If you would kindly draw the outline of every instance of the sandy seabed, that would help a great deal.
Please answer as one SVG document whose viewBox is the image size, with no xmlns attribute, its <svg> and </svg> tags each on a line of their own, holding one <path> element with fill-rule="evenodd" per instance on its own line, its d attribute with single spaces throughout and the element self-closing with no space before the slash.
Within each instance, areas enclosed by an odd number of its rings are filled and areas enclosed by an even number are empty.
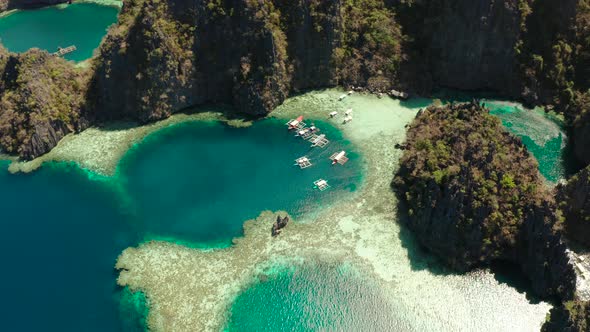
<svg viewBox="0 0 590 332">
<path fill-rule="evenodd" d="M 271 238 L 270 229 L 278 212 L 263 211 L 257 219 L 244 222 L 244 237 L 235 239 L 231 248 L 209 250 L 193 249 L 167 242 L 149 242 L 122 252 L 115 266 L 120 272 L 118 283 L 135 291 L 145 292 L 150 306 L 148 325 L 152 331 L 214 331 L 223 328 L 232 302 L 240 292 L 253 283 L 264 270 L 273 266 L 311 260 L 323 260 L 349 263 L 381 291 L 399 316 L 401 330 L 430 331 L 538 331 L 551 305 L 543 302 L 531 303 L 526 294 L 498 281 L 489 271 L 478 271 L 464 275 L 449 274 L 430 255 L 422 254 L 411 237 L 396 221 L 396 199 L 389 186 L 402 152 L 393 147 L 405 140 L 406 127 L 419 110 L 405 107 L 396 100 L 364 95 L 354 95 L 338 102 L 341 91 L 328 90 L 313 92 L 289 99 L 271 115 L 286 120 L 302 115 L 309 119 L 327 120 L 329 112 L 336 110 L 341 113 L 332 121 L 363 156 L 366 181 L 355 193 L 315 214 L 290 223 L 279 237 Z M 123 124 L 109 128 L 93 129 L 66 137 L 52 152 L 40 159 L 27 163 L 13 163 L 12 171 L 32 170 L 46 160 L 74 161 L 84 168 L 106 175 L 114 174 L 118 162 L 127 150 L 151 132 L 179 122 L 205 120 L 224 120 L 222 115 L 206 112 L 193 115 L 176 115 L 167 120 L 141 127 Z M 342 113 L 348 108 L 354 109 L 354 121 L 342 125 Z"/>
</svg>

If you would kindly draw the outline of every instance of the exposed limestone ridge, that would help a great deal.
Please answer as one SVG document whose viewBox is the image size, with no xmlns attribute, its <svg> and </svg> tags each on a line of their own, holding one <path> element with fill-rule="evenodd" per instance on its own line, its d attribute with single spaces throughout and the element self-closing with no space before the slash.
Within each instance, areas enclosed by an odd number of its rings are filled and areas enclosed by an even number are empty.
<svg viewBox="0 0 590 332">
<path fill-rule="evenodd" d="M 144 121 L 160 119 L 188 106 L 212 102 L 231 103 L 238 112 L 262 117 L 283 102 L 290 92 L 339 84 L 368 86 L 385 91 L 392 87 L 401 57 L 401 31 L 393 13 L 382 1 L 357 1 L 353 4 L 331 1 L 322 2 L 314 0 L 286 1 L 250 1 L 246 0 L 198 1 L 174 0 L 169 1 L 135 0 L 126 3 L 120 15 L 120 24 L 109 33 L 95 61 L 96 69 L 91 89 L 94 94 L 91 98 L 99 118 L 110 119 L 124 115 Z"/>
<path fill-rule="evenodd" d="M 537 163 L 529 154 L 521 141 L 504 130 L 499 119 L 489 115 L 487 110 L 477 103 L 451 105 L 444 107 L 430 107 L 422 111 L 408 130 L 406 149 L 401 161 L 401 166 L 393 184 L 408 210 L 407 226 L 417 235 L 420 242 L 452 267 L 460 271 L 466 271 L 496 260 L 505 260 L 518 263 L 531 280 L 534 290 L 542 296 L 557 295 L 565 299 L 572 298 L 575 287 L 575 274 L 566 253 L 567 248 L 562 241 L 560 232 L 561 218 L 549 193 L 545 188 L 537 169 Z"/>
<path fill-rule="evenodd" d="M 540 331 L 544 332 L 585 332 L 590 330 L 590 302 L 585 302 L 577 300 L 573 300 L 564 303 L 554 308 L 550 311 L 550 315 Z"/>
<path fill-rule="evenodd" d="M 569 238 L 578 242 L 590 248 L 590 167 L 587 167 L 574 176 L 565 184 L 561 184 L 558 188 L 558 199 L 560 208 L 565 218 L 565 227 L 566 233 Z"/>
<path fill-rule="evenodd" d="M 8 53 L 5 49 L 0 46 L 0 122 L 0 149 L 8 153 L 19 156 L 24 159 L 32 159 L 45 153 L 55 146 L 66 134 L 87 127 L 87 122 L 83 120 L 84 96 L 86 85 L 86 80 L 84 75 L 65 60 L 51 55 L 45 51 L 33 49 L 21 54 Z"/>
</svg>

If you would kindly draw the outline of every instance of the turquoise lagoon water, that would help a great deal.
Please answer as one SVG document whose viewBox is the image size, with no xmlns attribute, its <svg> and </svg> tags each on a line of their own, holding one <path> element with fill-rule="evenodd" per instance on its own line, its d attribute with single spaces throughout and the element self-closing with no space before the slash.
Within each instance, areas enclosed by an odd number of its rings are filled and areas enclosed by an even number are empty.
<svg viewBox="0 0 590 332">
<path fill-rule="evenodd" d="M 229 128 L 216 123 L 185 123 L 154 133 L 130 151 L 120 163 L 117 175 L 112 178 L 104 178 L 66 163 L 50 163 L 31 174 L 11 174 L 7 172 L 8 162 L 0 162 L 0 222 L 4 235 L 0 245 L 1 257 L 5 267 L 0 278 L 0 290 L 3 296 L 1 314 L 4 331 L 142 331 L 145 315 L 142 297 L 117 288 L 114 266 L 117 256 L 126 248 L 151 238 L 167 238 L 200 246 L 227 245 L 233 236 L 240 236 L 244 219 L 256 217 L 263 209 L 286 210 L 297 216 L 355 189 L 361 182 L 362 159 L 352 153 L 350 162 L 344 166 L 332 167 L 328 159 L 330 151 L 341 149 L 355 150 L 335 129 L 318 123 L 332 141 L 324 150 L 312 150 L 308 143 L 296 138 L 279 121 L 270 120 L 257 123 L 248 128 Z M 293 166 L 293 159 L 307 153 L 316 165 L 304 171 Z M 332 189 L 321 194 L 313 189 L 312 181 L 323 176 L 332 184 Z"/>
<path fill-rule="evenodd" d="M 34 47 L 46 50 L 54 53 L 58 47 L 66 47 L 73 44 L 78 50 L 65 56 L 67 60 L 82 61 L 91 57 L 94 51 L 99 45 L 109 26 L 116 22 L 119 9 L 115 7 L 105 6 L 89 3 L 82 3 L 63 6 L 56 6 L 39 9 L 18 11 L 4 17 L 0 17 L 0 42 L 9 50 L 13 52 L 23 52 Z"/>
<path fill-rule="evenodd" d="M 568 146 L 568 138 L 565 130 L 559 120 L 553 118 L 540 109 L 530 110 L 526 110 L 516 104 L 490 101 L 485 101 L 486 105 L 490 110 L 490 114 L 497 116 L 500 118 L 504 126 L 511 132 L 521 138 L 528 150 L 537 160 L 539 164 L 539 171 L 548 181 L 554 183 L 571 175 L 578 169 L 570 146 Z"/>
<path fill-rule="evenodd" d="M 531 110 L 523 108 L 520 104 L 516 103 L 494 100 L 492 94 L 483 94 L 475 97 L 491 97 L 482 101 L 490 109 L 490 113 L 500 118 L 505 128 L 510 132 L 520 137 L 527 149 L 539 161 L 539 172 L 551 183 L 555 183 L 575 173 L 579 168 L 569 145 L 565 128 L 559 120 L 540 109 Z M 462 94 L 458 92 L 442 91 L 438 97 L 442 103 L 459 102 L 470 102 L 474 96 L 470 94 Z M 407 107 L 428 107 L 433 103 L 433 99 L 427 98 L 416 98 L 401 103 Z"/>
</svg>

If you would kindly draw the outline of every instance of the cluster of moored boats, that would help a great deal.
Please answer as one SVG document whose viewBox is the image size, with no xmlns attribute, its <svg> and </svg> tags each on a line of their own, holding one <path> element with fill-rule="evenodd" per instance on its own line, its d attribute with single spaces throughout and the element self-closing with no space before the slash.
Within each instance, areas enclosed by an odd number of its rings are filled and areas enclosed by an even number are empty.
<svg viewBox="0 0 590 332">
<path fill-rule="evenodd" d="M 286 123 L 288 129 L 296 132 L 295 136 L 310 142 L 312 148 L 317 147 L 322 148 L 326 146 L 330 143 L 325 134 L 320 134 L 320 129 L 312 123 L 309 127 L 304 121 L 304 116 L 300 116 L 295 119 L 292 119 Z M 342 150 L 332 154 L 329 158 L 333 165 L 344 165 L 349 159 L 346 151 Z M 310 159 L 306 156 L 303 156 L 295 160 L 295 166 L 299 166 L 302 170 L 313 165 Z M 314 187 L 321 191 L 327 190 L 330 187 L 327 181 L 323 179 L 314 180 Z M 344 112 L 344 119 L 343 124 L 345 124 L 352 121 L 352 109 L 349 109 Z M 339 115 L 337 111 L 334 111 L 328 114 L 330 118 L 334 118 Z M 346 94 L 345 94 L 339 98 L 340 101 L 354 92 L 350 91 Z"/>
</svg>

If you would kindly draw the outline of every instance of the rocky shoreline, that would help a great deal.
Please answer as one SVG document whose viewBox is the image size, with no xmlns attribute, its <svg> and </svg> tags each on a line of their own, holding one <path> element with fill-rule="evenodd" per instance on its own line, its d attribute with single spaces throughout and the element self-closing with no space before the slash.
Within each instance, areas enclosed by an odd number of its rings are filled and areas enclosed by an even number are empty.
<svg viewBox="0 0 590 332">
<path fill-rule="evenodd" d="M 543 331 L 558 331 L 557 326 L 572 326 L 571 331 L 585 331 L 588 313 L 585 293 L 588 287 L 585 283 L 587 268 L 581 263 L 584 257 L 573 253 L 566 244 L 565 235 L 578 240 L 585 239 L 585 207 L 590 201 L 587 170 L 574 177 L 569 184 L 558 186 L 557 202 L 564 212 L 564 219 L 549 189 L 544 186 L 537 171 L 537 164 L 528 153 L 520 140 L 507 133 L 479 102 L 468 104 L 453 104 L 443 107 L 430 107 L 422 111 L 410 126 L 399 171 L 394 180 L 393 185 L 402 204 L 401 209 L 407 211 L 406 225 L 415 233 L 422 244 L 456 270 L 467 271 L 497 260 L 517 263 L 530 280 L 536 293 L 543 297 L 556 296 L 564 303 L 554 310 Z"/>
<path fill-rule="evenodd" d="M 554 105 L 556 110 L 567 115 L 578 157 L 586 161 L 585 131 L 590 121 L 573 119 L 581 107 L 586 85 L 575 80 L 570 92 L 580 97 L 564 99 L 562 85 L 552 86 L 545 78 L 549 73 L 535 69 L 544 58 L 547 63 L 554 48 L 539 45 L 536 39 L 541 28 L 552 34 L 562 34 L 563 38 L 551 42 L 567 45 L 584 41 L 584 31 L 573 33 L 584 22 L 588 9 L 571 0 L 556 10 L 561 20 L 548 27 L 539 27 L 537 23 L 544 20 L 553 3 L 531 5 L 526 1 L 497 2 L 484 0 L 480 6 L 474 6 L 472 1 L 456 0 L 452 4 L 439 1 L 417 1 L 411 5 L 405 2 L 358 0 L 350 4 L 337 0 L 321 2 L 310 0 L 287 1 L 277 0 L 264 2 L 238 1 L 139 0 L 124 2 L 117 25 L 111 28 L 100 47 L 97 55 L 81 75 L 87 78 L 83 92 L 65 92 L 84 101 L 81 122 L 71 127 L 85 128 L 83 124 L 125 119 L 145 123 L 163 119 L 188 107 L 210 103 L 228 104 L 245 117 L 263 117 L 292 94 L 310 89 L 338 86 L 355 87 L 375 93 L 389 93 L 392 89 L 427 95 L 437 86 L 469 90 L 490 90 L 514 99 L 524 99 L 531 104 Z M 21 153 L 17 150 L 37 150 L 29 141 L 17 138 L 18 149 L 10 149 L 0 140 L 3 149 L 27 160 L 56 146 L 54 139 L 41 139 L 38 153 Z M 44 131 L 57 133 L 56 140 L 61 138 L 59 123 L 51 116 L 36 125 Z M 564 77 L 564 84 L 582 69 L 585 59 L 581 52 L 571 57 L 579 59 L 570 76 Z M 474 50 L 474 56 L 460 51 L 467 47 Z M 81 110 L 74 107 L 70 111 L 75 114 Z M 15 70 L 10 62 L 6 70 Z M 0 54 L 0 59 L 13 56 Z M 26 53 L 18 57 L 31 57 Z M 474 24 L 480 29 L 471 29 Z"/>
</svg>

